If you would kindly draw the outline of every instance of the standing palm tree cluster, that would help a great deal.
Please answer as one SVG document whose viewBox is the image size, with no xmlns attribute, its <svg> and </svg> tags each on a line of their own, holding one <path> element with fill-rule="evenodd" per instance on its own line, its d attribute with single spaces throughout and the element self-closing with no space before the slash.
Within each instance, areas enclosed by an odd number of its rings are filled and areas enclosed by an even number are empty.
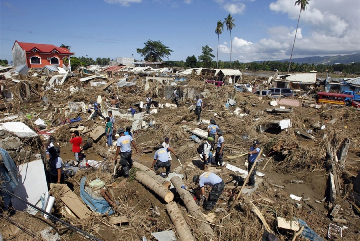
<svg viewBox="0 0 360 241">
<path fill-rule="evenodd" d="M 293 44 L 290 58 L 288 69 L 288 74 L 290 71 L 291 61 L 293 53 L 296 37 L 298 29 L 299 23 L 301 12 L 305 10 L 307 5 L 308 5 L 310 0 L 297 0 L 296 2 L 295 0 L 295 5 L 300 5 L 300 11 L 297 23 L 297 27 L 296 30 Z"/>
<path fill-rule="evenodd" d="M 225 19 L 226 20 L 222 22 L 220 19 L 217 23 L 217 25 L 215 31 L 218 37 L 217 55 L 217 69 L 218 67 L 218 53 L 219 39 L 219 35 L 223 33 L 222 32 L 224 27 L 225 24 L 226 26 L 228 31 L 230 31 L 230 42 L 231 46 L 230 53 L 230 69 L 231 67 L 232 46 L 232 41 L 231 32 L 232 30 L 235 26 L 234 21 L 235 23 L 235 18 L 234 20 L 230 13 Z"/>
</svg>

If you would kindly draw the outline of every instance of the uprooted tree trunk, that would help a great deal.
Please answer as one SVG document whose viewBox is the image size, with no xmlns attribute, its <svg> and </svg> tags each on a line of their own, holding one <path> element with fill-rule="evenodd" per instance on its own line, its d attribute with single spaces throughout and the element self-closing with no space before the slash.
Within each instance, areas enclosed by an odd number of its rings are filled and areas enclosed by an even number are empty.
<svg viewBox="0 0 360 241">
<path fill-rule="evenodd" d="M 155 180 L 153 178 L 141 171 L 137 171 L 135 177 L 135 179 L 147 187 L 154 192 L 166 202 L 168 203 L 172 201 L 174 198 L 174 194 L 162 185 L 162 184 Z"/>
<path fill-rule="evenodd" d="M 345 167 L 345 163 L 347 154 L 349 149 L 350 143 L 350 139 L 346 138 L 345 139 L 342 144 L 340 148 L 339 149 L 338 153 L 338 157 L 340 164 L 340 166 L 343 170 Z"/>
<path fill-rule="evenodd" d="M 155 173 L 154 171 L 147 167 L 143 165 L 138 162 L 134 161 L 132 166 L 139 169 L 151 177 L 158 182 L 162 184 L 165 188 L 169 189 L 171 183 Z"/>
<path fill-rule="evenodd" d="M 209 236 L 214 237 L 214 233 L 212 229 L 208 223 L 206 223 L 206 220 L 200 208 L 196 203 L 193 197 L 190 193 L 189 191 L 188 191 L 181 187 L 185 185 L 184 184 L 180 177 L 176 176 L 170 179 L 179 194 L 189 213 L 191 215 L 200 220 L 202 222 L 199 224 L 200 230 L 201 230 L 205 233 L 204 234 Z"/>
<path fill-rule="evenodd" d="M 175 202 L 171 202 L 167 204 L 166 203 L 166 208 L 172 221 L 175 226 L 176 230 L 181 241 L 196 241 L 191 233 L 190 229 L 185 220 L 183 216 L 176 203 Z"/>
</svg>

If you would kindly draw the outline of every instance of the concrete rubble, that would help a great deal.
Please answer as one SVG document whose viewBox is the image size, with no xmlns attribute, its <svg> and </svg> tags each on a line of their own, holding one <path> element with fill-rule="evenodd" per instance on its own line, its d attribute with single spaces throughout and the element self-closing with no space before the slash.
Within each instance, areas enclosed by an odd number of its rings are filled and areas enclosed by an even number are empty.
<svg viewBox="0 0 360 241">
<path fill-rule="evenodd" d="M 168 208 L 175 206 L 183 225 L 187 224 L 190 234 L 196 240 L 251 240 L 259 240 L 270 233 L 280 240 L 291 240 L 296 234 L 302 240 L 309 239 L 309 233 L 322 239 L 338 236 L 348 240 L 360 240 L 358 229 L 360 225 L 360 174 L 360 131 L 359 112 L 357 108 L 316 103 L 315 93 L 325 90 L 326 85 L 314 85 L 313 77 L 298 88 L 297 96 L 276 98 L 252 94 L 257 89 L 266 89 L 272 84 L 280 83 L 283 79 L 240 74 L 240 71 L 200 69 L 177 70 L 168 68 L 156 69 L 149 67 L 107 67 L 93 66 L 87 72 L 82 69 L 73 72 L 47 67 L 38 72 L 21 67 L 2 73 L 0 109 L 0 148 L 5 149 L 19 169 L 19 184 L 14 191 L 16 195 L 39 208 L 45 209 L 42 199 L 55 201 L 48 213 L 40 216 L 20 200 L 13 198 L 14 212 L 6 211 L 1 217 L 8 216 L 12 220 L 9 225 L 31 226 L 31 232 L 17 231 L 0 227 L 0 232 L 4 239 L 28 240 L 37 236 L 45 240 L 80 240 L 84 234 L 75 230 L 81 230 L 102 240 L 170 240 L 181 237 L 175 220 L 170 217 Z M 196 149 L 208 136 L 208 127 L 212 118 L 224 133 L 224 166 L 209 166 L 208 170 L 220 176 L 226 184 L 214 210 L 205 213 L 201 207 L 197 207 L 195 214 L 189 211 L 171 181 L 174 177 L 181 178 L 188 195 L 196 196 L 196 187 L 192 182 L 192 176 L 204 173 L 203 164 Z M 101 104 L 102 115 L 108 117 L 108 111 L 112 111 L 116 129 L 130 127 L 140 153 L 132 152 L 133 159 L 147 168 L 151 167 L 154 154 L 166 137 L 170 137 L 170 145 L 178 155 L 179 159 L 172 155 L 171 172 L 166 180 L 149 169 L 145 171 L 132 167 L 129 178 L 113 176 L 117 133 L 111 147 L 106 146 L 105 125 L 103 118 L 98 116 L 93 119 L 94 101 Z M 50 137 L 54 139 L 53 144 L 59 148 L 66 175 L 65 184 L 48 184 L 48 164 L 45 153 Z M 254 188 L 244 186 L 248 173 L 247 155 L 253 140 L 259 140 L 262 154 L 259 159 Z M 174 197 L 168 204 L 153 190 L 140 182 L 138 171 L 145 174 Z M 70 133 L 78 130 L 83 140 L 81 160 L 76 163 L 72 149 Z M 195 95 L 200 95 L 204 103 L 200 122 L 196 121 L 195 110 Z M 46 222 L 53 220 L 50 214 L 74 226 L 70 228 L 59 222 L 54 222 L 51 230 Z M 303 75 L 287 76 L 286 84 L 297 83 Z M 148 115 L 145 111 L 147 94 L 151 95 L 153 101 Z M 172 100 L 175 88 L 179 94 L 179 106 Z M 206 80 L 223 81 L 222 87 Z M 204 233 L 204 223 L 208 230 Z"/>
</svg>

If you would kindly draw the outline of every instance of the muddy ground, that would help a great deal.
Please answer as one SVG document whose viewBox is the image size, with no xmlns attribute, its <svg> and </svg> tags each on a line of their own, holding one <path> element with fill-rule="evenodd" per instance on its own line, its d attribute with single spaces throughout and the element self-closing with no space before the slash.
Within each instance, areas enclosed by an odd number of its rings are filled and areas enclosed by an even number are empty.
<svg viewBox="0 0 360 241">
<path fill-rule="evenodd" d="M 178 83 L 180 88 L 191 87 L 199 94 L 206 89 L 211 93 L 204 100 L 203 120 L 215 119 L 220 128 L 224 131 L 225 145 L 224 162 L 245 169 L 246 157 L 229 158 L 248 151 L 254 139 L 258 139 L 263 150 L 263 155 L 260 159 L 258 168 L 265 176 L 256 178 L 261 181 L 254 192 L 249 195 L 243 195 L 231 210 L 229 205 L 238 175 L 224 167 L 210 167 L 210 171 L 217 173 L 227 185 L 213 212 L 203 212 L 209 216 L 214 215 L 211 225 L 216 235 L 215 240 L 260 240 L 265 230 L 263 223 L 251 210 L 250 201 L 260 210 L 271 230 L 279 240 L 291 240 L 295 232 L 277 228 L 276 217 L 283 217 L 288 219 L 297 218 L 304 220 L 317 234 L 326 240 L 329 224 L 334 222 L 329 215 L 334 204 L 341 204 L 341 209 L 337 217 L 346 220 L 346 224 L 336 223 L 340 226 L 346 226 L 343 232 L 343 240 L 360 240 L 360 219 L 352 204 L 351 195 L 352 181 L 360 169 L 360 132 L 359 111 L 352 107 L 340 107 L 325 105 L 318 109 L 311 107 L 315 100 L 311 95 L 323 87 L 309 91 L 303 91 L 308 95 L 294 98 L 300 101 L 301 107 L 292 107 L 292 113 L 272 114 L 265 111 L 272 99 L 268 97 L 259 97 L 251 93 L 236 92 L 232 86 L 225 86 L 218 88 L 212 85 L 207 85 L 194 75 L 189 81 Z M 63 86 L 57 86 L 55 90 L 42 91 L 43 82 L 31 76 L 32 86 L 37 89 L 27 101 L 14 99 L 13 108 L 2 111 L 1 116 L 17 114 L 24 116 L 22 120 L 34 130 L 38 129 L 32 122 L 39 117 L 48 123 L 46 130 L 57 130 L 52 133 L 61 149 L 61 157 L 66 162 L 74 159 L 71 151 L 70 136 L 70 127 L 76 127 L 81 124 L 89 128 L 95 125 L 105 125 L 100 118 L 88 121 L 88 113 L 66 113 L 68 101 L 89 103 L 101 95 L 109 99 L 113 92 L 118 95 L 123 110 L 140 101 L 145 101 L 145 96 L 148 92 L 154 96 L 153 100 L 163 104 L 172 102 L 164 98 L 162 85 L 151 82 L 149 91 L 145 92 L 143 78 L 138 78 L 136 86 L 110 89 L 105 90 L 82 83 L 75 77 L 70 78 Z M 57 217 L 78 227 L 102 240 L 141 240 L 145 237 L 149 240 L 155 240 L 150 233 L 168 230 L 176 230 L 165 209 L 165 202 L 133 178 L 136 170 L 132 170 L 132 175 L 124 181 L 123 177 L 115 178 L 115 183 L 122 183 L 120 187 L 106 187 L 119 204 L 119 216 L 126 216 L 130 222 L 119 226 L 110 224 L 108 216 L 95 213 L 87 220 L 81 220 L 60 211 L 64 204 L 57 200 L 53 212 Z M 159 109 L 158 113 L 144 116 L 146 121 L 156 121 L 154 125 L 134 132 L 134 139 L 141 151 L 132 158 L 150 168 L 153 159 L 154 151 L 144 154 L 143 150 L 152 150 L 161 143 L 166 136 L 171 138 L 170 144 L 178 154 L 188 176 L 184 181 L 189 188 L 195 187 L 191 182 L 192 176 L 203 172 L 201 162 L 196 151 L 198 144 L 190 138 L 192 134 L 183 127 L 207 129 L 208 124 L 196 122 L 194 113 L 187 108 L 195 101 L 187 99 L 180 102 L 180 107 Z M 78 233 L 62 228 L 61 224 L 45 220 L 39 213 L 35 216 L 19 211 L 3 213 L 12 222 L 1 217 L 0 232 L 5 240 L 39 240 L 36 235 L 46 227 L 53 226 L 63 240 L 85 240 Z M 84 151 L 87 159 L 108 162 L 107 168 L 99 169 L 88 168 L 79 170 L 75 176 L 66 179 L 66 183 L 79 196 L 80 179 L 85 175 L 89 181 L 99 178 L 108 185 L 113 184 L 112 171 L 115 147 L 106 148 L 106 140 L 104 136 L 99 142 L 94 142 L 92 147 Z M 328 202 L 327 193 L 329 172 L 326 152 L 328 144 L 338 150 L 346 138 L 351 139 L 344 170 L 338 171 L 340 190 L 334 203 Z M 184 205 L 175 190 L 175 200 L 180 206 L 184 217 L 196 240 L 209 240 L 198 227 L 199 220 L 189 216 Z M 271 121 L 290 119 L 292 126 L 285 130 L 271 129 L 260 133 L 259 127 Z M 261 86 L 261 82 L 268 79 L 247 75 L 243 79 L 244 83 L 256 83 Z M 63 118 L 75 118 L 80 115 L 83 121 L 70 124 L 59 125 Z M 132 125 L 128 119 L 116 118 L 116 128 Z M 184 174 L 174 155 L 171 170 Z M 226 108 L 224 104 L 228 98 L 235 99 L 237 106 Z M 233 113 L 237 107 L 247 114 L 241 117 Z M 79 87 L 79 92 L 73 93 L 68 91 L 71 85 Z M 298 130 L 312 135 L 313 139 L 297 134 Z M 290 198 L 290 193 L 303 198 L 300 202 Z M 299 236 L 296 240 L 308 240 Z M 88 138 L 88 134 L 83 134 L 84 140 Z M 44 150 L 35 149 L 34 152 L 43 152 Z M 45 95 L 48 102 L 42 101 Z M 46 140 L 41 137 L 44 145 Z"/>
</svg>

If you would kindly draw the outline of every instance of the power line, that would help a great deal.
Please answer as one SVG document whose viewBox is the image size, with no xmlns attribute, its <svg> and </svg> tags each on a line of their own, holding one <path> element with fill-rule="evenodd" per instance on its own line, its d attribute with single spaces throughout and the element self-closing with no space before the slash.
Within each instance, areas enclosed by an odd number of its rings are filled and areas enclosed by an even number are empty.
<svg viewBox="0 0 360 241">
<path fill-rule="evenodd" d="M 76 231 L 94 240 L 99 241 L 103 241 L 91 235 L 84 231 L 79 229 L 72 225 L 58 218 L 50 213 L 47 212 L 28 202 L 17 196 L 5 189 L 1 187 L 0 186 L 0 190 L 8 194 L 13 197 L 14 197 L 30 206 L 39 211 L 58 221 L 63 224 Z"/>
</svg>

